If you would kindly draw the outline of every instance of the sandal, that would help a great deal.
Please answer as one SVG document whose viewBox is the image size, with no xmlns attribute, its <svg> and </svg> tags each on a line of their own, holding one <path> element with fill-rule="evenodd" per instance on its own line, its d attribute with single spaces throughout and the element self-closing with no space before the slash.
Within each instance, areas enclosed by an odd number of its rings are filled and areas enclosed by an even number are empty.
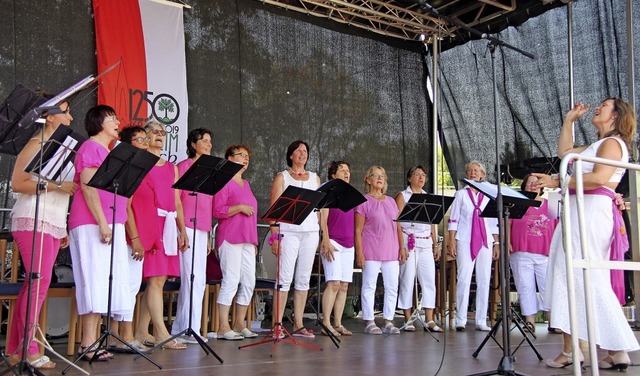
<svg viewBox="0 0 640 376">
<path fill-rule="evenodd" d="M 529 332 L 533 334 L 536 330 L 535 324 L 530 322 L 526 322 L 525 325 L 524 329 Z"/>
<path fill-rule="evenodd" d="M 382 334 L 382 330 L 378 327 L 376 326 L 375 322 L 370 322 L 365 328 L 363 333 L 376 335 L 380 335 Z"/>
<path fill-rule="evenodd" d="M 438 326 L 435 322 L 435 321 L 432 320 L 427 323 L 426 331 L 427 330 L 430 332 L 439 332 L 437 333 L 443 332 L 443 329 Z"/>
<path fill-rule="evenodd" d="M 109 351 L 116 353 L 131 354 L 137 354 L 137 352 L 145 352 L 150 349 L 146 346 L 145 346 L 135 339 L 134 341 L 126 343 L 130 346 L 122 345 L 116 345 L 109 347 Z"/>
<path fill-rule="evenodd" d="M 53 369 L 56 367 L 56 363 L 51 361 L 49 357 L 45 355 L 42 355 L 42 356 L 33 361 L 29 361 L 29 363 L 33 368 L 38 369 Z"/>
<path fill-rule="evenodd" d="M 187 349 L 187 344 L 178 342 L 176 339 L 172 339 L 174 340 L 168 342 L 163 345 L 162 346 L 163 349 L 176 350 L 183 350 Z"/>
<path fill-rule="evenodd" d="M 87 351 L 88 346 L 80 345 L 79 352 L 78 350 L 78 355 L 82 355 L 81 358 L 82 360 L 96 362 L 103 362 L 108 360 L 113 359 L 114 355 L 106 350 L 97 349 Z M 93 354 L 90 357 L 89 354 Z"/>
<path fill-rule="evenodd" d="M 335 337 L 337 337 L 341 336 L 341 333 L 340 333 L 330 326 L 327 326 L 328 332 Z M 323 328 L 320 329 L 321 334 L 325 336 L 329 336 L 329 335 L 325 329 Z"/>
<path fill-rule="evenodd" d="M 137 339 L 135 340 L 137 341 L 143 345 L 149 347 L 155 347 L 156 343 L 157 343 L 157 339 L 153 336 L 149 334 L 144 337 L 145 338 Z"/>
<path fill-rule="evenodd" d="M 553 328 L 555 327 L 548 326 L 548 332 L 554 334 L 562 334 L 562 330 L 558 328 Z"/>
<path fill-rule="evenodd" d="M 409 332 L 415 332 L 416 330 L 415 326 L 410 322 L 408 322 L 403 325 L 403 330 Z"/>
<path fill-rule="evenodd" d="M 564 368 L 573 364 L 572 352 L 567 353 L 567 352 L 562 351 L 560 355 L 556 358 L 557 359 L 561 356 L 563 356 L 567 359 L 563 362 L 558 362 L 557 363 L 555 359 L 548 359 L 545 361 L 546 366 L 552 368 Z M 579 354 L 580 363 L 582 364 L 584 361 L 584 357 L 581 351 Z"/>
<path fill-rule="evenodd" d="M 396 327 L 390 322 L 388 322 L 385 326 L 383 330 L 383 333 L 386 334 L 400 334 L 400 330 Z"/>
<path fill-rule="evenodd" d="M 335 331 L 345 336 L 350 336 L 354 334 L 342 325 L 340 325 L 335 327 Z"/>
</svg>

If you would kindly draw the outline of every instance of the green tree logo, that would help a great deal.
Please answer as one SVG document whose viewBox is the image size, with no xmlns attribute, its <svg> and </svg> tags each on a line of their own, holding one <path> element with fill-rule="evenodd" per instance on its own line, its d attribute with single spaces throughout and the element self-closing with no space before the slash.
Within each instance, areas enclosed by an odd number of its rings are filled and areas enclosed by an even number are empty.
<svg viewBox="0 0 640 376">
<path fill-rule="evenodd" d="M 164 115 L 161 120 L 164 122 L 172 120 L 168 117 L 168 113 L 172 113 L 175 111 L 175 107 L 173 102 L 167 98 L 162 98 L 158 103 L 158 112 L 164 111 Z"/>
</svg>

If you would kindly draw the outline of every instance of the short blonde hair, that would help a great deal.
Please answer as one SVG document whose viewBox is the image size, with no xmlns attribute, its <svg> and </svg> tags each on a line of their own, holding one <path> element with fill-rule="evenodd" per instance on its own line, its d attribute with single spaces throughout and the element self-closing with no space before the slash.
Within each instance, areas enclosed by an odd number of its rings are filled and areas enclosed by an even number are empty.
<svg viewBox="0 0 640 376">
<path fill-rule="evenodd" d="M 365 194 L 367 194 L 371 192 L 371 184 L 368 183 L 367 178 L 368 178 L 373 174 L 375 169 L 381 170 L 383 175 L 385 175 L 384 184 L 383 183 L 382 194 L 386 194 L 388 187 L 388 186 L 385 169 L 380 166 L 374 165 L 370 167 L 369 168 L 364 177 L 364 190 Z"/>
</svg>

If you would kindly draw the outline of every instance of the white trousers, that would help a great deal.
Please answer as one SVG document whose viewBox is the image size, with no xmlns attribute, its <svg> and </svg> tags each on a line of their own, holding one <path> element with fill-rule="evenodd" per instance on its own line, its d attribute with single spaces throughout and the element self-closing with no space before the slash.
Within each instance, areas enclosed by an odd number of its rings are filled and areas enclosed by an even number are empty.
<svg viewBox="0 0 640 376">
<path fill-rule="evenodd" d="M 543 300 L 548 262 L 548 257 L 543 255 L 526 252 L 515 252 L 510 255 L 510 264 L 518 294 L 522 316 L 534 315 L 540 310 L 544 310 L 544 304 Z M 536 284 L 540 295 L 536 295 Z"/>
<path fill-rule="evenodd" d="M 189 319 L 190 297 L 192 256 L 195 251 L 194 266 L 193 297 L 192 320 L 191 327 L 195 333 L 200 333 L 201 327 L 201 321 L 203 306 L 203 300 L 206 287 L 206 274 L 207 248 L 208 232 L 201 230 L 196 230 L 196 242 L 194 245 L 193 232 L 193 228 L 187 227 L 186 231 L 189 241 L 189 248 L 183 253 L 179 251 L 180 263 L 180 275 L 181 281 L 178 298 L 176 315 L 171 330 L 172 335 L 178 334 L 189 326 Z"/>
<path fill-rule="evenodd" d="M 381 270 L 384 290 L 384 295 L 383 316 L 385 320 L 393 320 L 395 313 L 395 309 L 397 300 L 399 273 L 399 261 L 377 261 L 367 260 L 362 270 L 362 283 L 361 294 L 362 316 L 363 320 L 367 321 L 374 320 L 374 307 L 375 293 L 377 286 L 378 274 Z"/>
<path fill-rule="evenodd" d="M 455 326 L 466 326 L 469 300 L 470 285 L 474 268 L 476 273 L 476 303 L 475 320 L 476 326 L 481 325 L 487 325 L 487 315 L 492 259 L 492 252 L 489 248 L 483 247 L 474 261 L 471 260 L 470 242 L 457 240 L 457 254 L 456 258 L 457 268 L 456 309 L 455 322 Z"/>
<path fill-rule="evenodd" d="M 408 309 L 413 306 L 414 284 L 416 274 L 421 287 L 422 295 L 421 303 L 422 307 L 431 309 L 435 308 L 436 291 L 435 284 L 435 264 L 432 249 L 416 248 L 409 252 L 409 256 L 405 263 L 400 266 L 399 286 L 398 297 L 398 308 L 403 309 Z"/>
<path fill-rule="evenodd" d="M 337 281 L 351 283 L 353 279 L 353 269 L 355 252 L 354 247 L 348 248 L 342 246 L 335 241 L 330 239 L 331 244 L 336 248 L 335 252 L 333 252 L 333 261 L 330 261 L 323 257 L 322 258 L 325 280 L 328 281 Z"/>
<path fill-rule="evenodd" d="M 128 258 L 129 266 L 129 281 L 131 304 L 132 307 L 135 307 L 136 297 L 140 289 L 142 280 L 143 266 L 142 268 L 143 262 L 141 261 L 135 260 L 131 254 L 132 252 L 131 246 L 127 245 Z M 129 322 L 133 322 L 133 317 L 134 309 L 132 308 L 131 310 L 123 314 L 113 314 L 112 316 L 114 320 L 119 321 Z"/>
<path fill-rule="evenodd" d="M 280 274 L 281 291 L 289 291 L 293 281 L 295 290 L 302 291 L 309 291 L 309 283 L 315 255 L 319 241 L 319 234 L 317 231 L 305 232 L 284 232 L 281 241 Z"/>
<path fill-rule="evenodd" d="M 236 297 L 236 304 L 246 306 L 250 303 L 255 285 L 256 280 L 255 273 L 256 250 L 255 245 L 250 243 L 232 244 L 224 241 L 221 245 L 218 251 L 223 278 L 218 298 L 217 303 L 227 306 L 231 306 L 234 297 Z"/>
</svg>

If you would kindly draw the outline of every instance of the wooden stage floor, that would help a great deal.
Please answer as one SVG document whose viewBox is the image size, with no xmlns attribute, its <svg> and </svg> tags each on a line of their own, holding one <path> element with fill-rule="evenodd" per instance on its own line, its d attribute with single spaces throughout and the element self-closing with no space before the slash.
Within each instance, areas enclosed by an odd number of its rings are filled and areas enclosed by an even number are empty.
<svg viewBox="0 0 640 376">
<path fill-rule="evenodd" d="M 224 361 L 221 365 L 213 355 L 206 355 L 198 345 L 190 345 L 186 351 L 158 350 L 149 356 L 162 366 L 160 370 L 142 358 L 134 359 L 134 355 L 116 354 L 114 359 L 107 362 L 96 362 L 91 365 L 81 360 L 79 365 L 93 375 L 222 375 L 245 376 L 274 375 L 392 375 L 396 376 L 429 375 L 466 375 L 486 371 L 496 370 L 503 352 L 491 338 L 474 359 L 472 356 L 488 333 L 474 330 L 473 325 L 468 325 L 465 333 L 448 330 L 444 333 L 434 334 L 438 341 L 420 329 L 414 333 L 403 332 L 399 335 L 364 335 L 362 321 L 355 319 L 344 322 L 355 334 L 350 337 L 342 336 L 339 350 L 328 337 L 318 336 L 314 339 L 296 339 L 297 341 L 322 347 L 322 351 L 316 351 L 286 343 L 268 344 L 241 349 L 237 346 L 259 341 L 263 338 L 239 341 L 209 340 L 209 344 Z M 557 370 L 548 368 L 539 360 L 531 347 L 525 342 L 515 353 L 516 360 L 515 365 L 516 372 L 531 375 L 571 375 L 572 368 Z M 537 324 L 537 339 L 531 339 L 543 358 L 554 357 L 561 351 L 562 335 L 547 333 L 546 324 Z M 44 371 L 45 374 L 59 374 L 67 365 L 58 360 L 57 369 Z M 59 339 L 54 342 L 54 347 L 64 353 L 66 348 L 66 339 Z M 522 338 L 516 329 L 511 336 L 513 350 Z M 640 367 L 631 367 L 626 372 L 630 375 L 640 375 Z M 640 353 L 631 353 L 632 363 L 640 364 Z M 318 332 L 313 320 L 307 320 L 306 325 Z M 72 369 L 66 375 L 82 375 L 76 370 Z M 587 372 L 590 363 L 588 359 L 585 363 Z M 2 366 L 0 372 L 6 370 L 6 366 Z M 395 324 L 400 325 L 400 317 Z M 605 375 L 611 372 L 601 371 Z M 640 339 L 640 332 L 635 335 Z M 498 331 L 499 339 L 502 331 Z"/>
</svg>

